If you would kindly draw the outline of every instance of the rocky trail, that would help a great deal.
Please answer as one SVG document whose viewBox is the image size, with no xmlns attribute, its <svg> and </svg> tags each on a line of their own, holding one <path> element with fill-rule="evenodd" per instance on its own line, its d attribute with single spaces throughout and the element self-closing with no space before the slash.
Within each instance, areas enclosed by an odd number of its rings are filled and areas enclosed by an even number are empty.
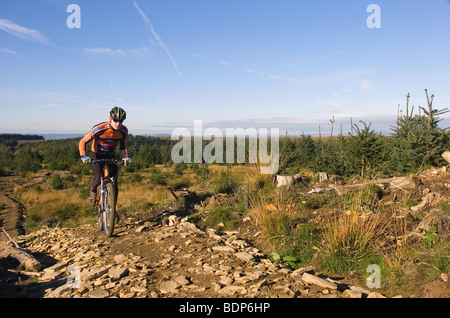
<svg viewBox="0 0 450 318">
<path fill-rule="evenodd" d="M 343 281 L 316 274 L 311 266 L 295 270 L 285 266 L 273 264 L 267 257 L 236 232 L 223 232 L 211 229 L 202 231 L 184 217 L 169 209 L 120 221 L 112 238 L 108 239 L 98 230 L 96 225 L 86 225 L 71 229 L 62 228 L 44 229 L 31 234 L 14 238 L 26 257 L 37 260 L 34 272 L 27 268 L 7 270 L 7 278 L 3 273 L 2 297 L 63 298 L 240 298 L 341 298 L 385 297 L 374 290 L 348 285 Z M 4 258 L 8 250 L 15 249 L 12 243 L 0 243 L 0 257 L 13 263 L 13 256 Z M 15 268 L 21 268 L 16 259 Z"/>
<path fill-rule="evenodd" d="M 0 298 L 208 298 L 232 298 L 236 299 L 271 298 L 376 298 L 401 296 L 383 294 L 381 290 L 367 287 L 365 281 L 353 280 L 349 277 L 327 277 L 310 266 L 294 270 L 287 266 L 273 263 L 268 256 L 255 246 L 259 234 L 250 218 L 241 220 L 250 224 L 241 227 L 241 231 L 225 231 L 220 227 L 204 230 L 188 221 L 190 211 L 167 206 L 127 217 L 123 216 L 116 228 L 112 238 L 106 238 L 94 223 L 73 228 L 47 228 L 22 236 L 18 224 L 23 206 L 5 194 L 0 194 L 2 228 L 0 235 Z M 449 233 L 450 217 L 434 209 L 440 201 L 449 199 L 450 173 L 445 167 L 424 172 L 419 175 L 378 181 L 384 189 L 391 189 L 386 203 L 390 204 L 398 197 L 405 196 L 421 198 L 416 206 L 398 210 L 405 215 L 414 214 L 424 216 L 401 241 L 417 240 L 421 237 L 417 229 L 436 225 L 442 239 Z M 341 193 L 356 185 L 320 187 L 311 191 L 334 191 Z M 438 297 L 448 297 L 448 282 L 439 282 Z M 217 196 L 208 201 L 211 206 L 222 203 L 214 201 L 228 198 Z"/>
</svg>

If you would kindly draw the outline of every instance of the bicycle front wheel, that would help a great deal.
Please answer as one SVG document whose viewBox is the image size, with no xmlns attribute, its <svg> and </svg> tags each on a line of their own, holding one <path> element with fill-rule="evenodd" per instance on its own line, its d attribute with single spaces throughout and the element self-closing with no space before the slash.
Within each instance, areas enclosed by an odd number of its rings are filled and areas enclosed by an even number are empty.
<svg viewBox="0 0 450 318">
<path fill-rule="evenodd" d="M 107 237 L 111 237 L 113 233 L 115 224 L 116 204 L 114 187 L 112 183 L 108 183 L 106 184 L 105 203 L 105 210 L 103 214 L 104 226 L 104 232 Z"/>
</svg>

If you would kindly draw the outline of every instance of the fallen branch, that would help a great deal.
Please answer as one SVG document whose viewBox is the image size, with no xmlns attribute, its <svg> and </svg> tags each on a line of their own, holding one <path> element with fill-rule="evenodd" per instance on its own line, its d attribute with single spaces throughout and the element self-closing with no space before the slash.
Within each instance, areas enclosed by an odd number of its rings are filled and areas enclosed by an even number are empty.
<svg viewBox="0 0 450 318">
<path fill-rule="evenodd" d="M 2 230 L 7 236 L 12 243 L 13 243 L 14 247 L 9 247 L 5 242 L 0 242 L 0 258 L 6 258 L 11 257 L 15 259 L 20 263 L 22 267 L 28 270 L 39 271 L 43 266 L 30 254 L 30 252 L 20 247 L 17 242 L 15 242 L 12 238 L 6 231 L 3 227 Z"/>
<path fill-rule="evenodd" d="M 340 197 L 344 192 L 343 190 L 356 188 L 357 189 L 371 184 L 375 184 L 380 186 L 388 184 L 405 192 L 409 192 L 408 191 L 397 185 L 393 182 L 396 182 L 403 186 L 410 187 L 411 181 L 409 181 L 408 177 L 394 177 L 394 178 L 374 180 L 372 181 L 356 184 L 339 186 L 335 185 L 331 185 L 330 187 L 326 188 L 312 188 L 309 192 L 305 193 L 299 193 L 302 194 L 308 194 L 321 193 L 329 191 L 335 190 Z M 449 154 L 450 157 L 450 151 Z"/>
<path fill-rule="evenodd" d="M 2 230 L 6 235 L 9 239 L 14 245 L 17 249 L 21 249 L 22 248 L 18 245 L 19 244 L 12 239 L 12 238 L 2 226 Z"/>
<path fill-rule="evenodd" d="M 403 191 L 403 192 L 407 192 L 407 191 L 398 186 L 391 182 L 390 181 L 390 185 L 391 185 Z"/>
<path fill-rule="evenodd" d="M 0 242 L 0 259 L 4 258 L 8 258 L 10 257 L 17 260 L 20 264 L 20 267 L 26 269 L 26 271 L 40 271 L 42 265 L 31 255 L 27 251 L 23 249 L 9 246 L 4 242 Z"/>
</svg>

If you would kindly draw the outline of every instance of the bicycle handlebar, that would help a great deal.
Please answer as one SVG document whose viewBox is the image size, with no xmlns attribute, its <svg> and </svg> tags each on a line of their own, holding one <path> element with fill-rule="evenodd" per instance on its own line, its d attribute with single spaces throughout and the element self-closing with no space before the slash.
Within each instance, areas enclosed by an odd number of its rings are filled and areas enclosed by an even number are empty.
<svg viewBox="0 0 450 318">
<path fill-rule="evenodd" d="M 125 164 L 123 160 L 109 159 L 91 159 L 91 163 L 90 161 L 89 164 L 106 163 L 113 163 L 119 165 L 123 165 Z"/>
</svg>

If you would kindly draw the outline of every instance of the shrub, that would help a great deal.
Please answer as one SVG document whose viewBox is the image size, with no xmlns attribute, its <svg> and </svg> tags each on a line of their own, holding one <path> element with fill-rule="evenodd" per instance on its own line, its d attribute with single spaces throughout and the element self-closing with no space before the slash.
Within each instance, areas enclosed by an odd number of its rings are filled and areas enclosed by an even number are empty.
<svg viewBox="0 0 450 318">
<path fill-rule="evenodd" d="M 42 217 L 34 213 L 30 213 L 25 220 L 24 227 L 25 231 L 27 232 L 38 226 L 41 222 L 42 221 Z"/>
<path fill-rule="evenodd" d="M 188 167 L 186 163 L 182 162 L 183 163 L 175 164 L 173 171 L 177 176 L 181 176 L 187 168 Z"/>
<path fill-rule="evenodd" d="M 137 173 L 134 173 L 130 176 L 129 181 L 131 183 L 139 183 L 143 180 L 142 179 L 141 175 Z"/>
<path fill-rule="evenodd" d="M 213 189 L 215 194 L 220 193 L 232 194 L 235 193 L 238 188 L 240 183 L 236 177 L 232 175 L 231 171 L 227 170 L 229 171 L 224 171 L 220 172 L 218 176 L 214 179 L 213 184 Z"/>
<path fill-rule="evenodd" d="M 233 207 L 217 207 L 212 209 L 208 212 L 204 222 L 205 222 L 205 224 L 208 228 L 212 228 L 220 223 L 224 223 L 224 229 L 226 230 L 230 230 L 234 228 L 234 219 L 232 213 L 236 211 L 237 210 Z"/>
<path fill-rule="evenodd" d="M 368 173 L 370 178 L 374 175 L 374 171 L 380 164 L 383 160 L 385 155 L 381 136 L 370 129 L 371 124 L 367 125 L 362 121 L 364 128 L 360 129 L 355 123 L 354 127 L 357 133 L 350 139 L 349 152 L 351 156 L 351 161 L 354 161 L 353 166 L 359 166 L 360 174 L 363 179 Z"/>
<path fill-rule="evenodd" d="M 52 189 L 56 190 L 60 190 L 64 188 L 64 183 L 62 179 L 58 174 L 55 174 L 47 180 Z"/>
<path fill-rule="evenodd" d="M 450 203 L 448 203 L 445 201 L 444 200 L 440 200 L 439 203 L 439 207 L 443 213 L 447 215 L 448 216 L 450 216 Z"/>
<path fill-rule="evenodd" d="M 277 247 L 277 251 L 284 260 L 289 260 L 290 256 L 291 262 L 287 264 L 294 268 L 297 268 L 311 261 L 313 257 L 316 252 L 317 246 L 316 246 L 320 238 L 318 229 L 314 225 L 307 223 L 303 224 L 300 224 L 291 230 L 291 235 L 287 236 L 285 240 L 283 245 Z"/>
<path fill-rule="evenodd" d="M 190 167 L 193 172 L 198 176 L 203 179 L 207 179 L 209 177 L 210 171 L 207 165 L 205 164 L 201 164 L 191 163 Z"/>
<path fill-rule="evenodd" d="M 42 159 L 38 152 L 29 145 L 17 151 L 14 155 L 14 159 L 12 163 L 12 167 L 15 171 L 22 172 L 37 172 L 41 167 L 41 163 Z"/>
<path fill-rule="evenodd" d="M 80 199 L 88 199 L 90 193 L 91 187 L 89 186 L 84 186 L 79 188 L 78 192 Z"/>
<path fill-rule="evenodd" d="M 406 115 L 398 117 L 396 127 L 391 128 L 394 133 L 391 143 L 392 153 L 389 162 L 390 168 L 394 171 L 403 173 L 410 172 L 415 172 L 427 166 L 437 166 L 444 161 L 441 155 L 449 145 L 450 141 L 450 135 L 447 129 L 441 129 L 438 125 L 441 120 L 438 116 L 448 113 L 448 109 L 432 109 L 432 103 L 428 99 L 428 94 L 425 89 L 427 95 L 428 109 L 418 106 L 424 113 L 413 116 L 413 109 L 410 114 L 407 107 Z"/>
<path fill-rule="evenodd" d="M 264 236 L 271 241 L 276 240 L 278 244 L 282 244 L 285 239 L 291 235 L 297 220 L 297 214 L 298 206 L 293 201 L 292 197 L 286 196 L 281 192 L 277 192 L 277 195 L 273 203 L 269 200 L 267 196 L 263 195 L 252 197 L 250 199 L 250 205 L 251 209 L 250 214 L 252 215 Z"/>
<path fill-rule="evenodd" d="M 370 217 L 359 216 L 357 212 L 349 215 L 345 214 L 339 218 L 335 218 L 330 224 L 324 236 L 324 241 L 323 246 L 325 253 L 325 257 L 321 264 L 325 270 L 331 273 L 343 273 L 354 270 L 365 269 L 368 264 L 377 262 L 380 258 L 377 254 L 377 248 L 383 231 L 380 228 L 380 218 L 374 214 Z"/>
<path fill-rule="evenodd" d="M 159 172 L 156 172 L 151 175 L 149 179 L 149 182 L 154 185 L 167 185 L 167 183 L 166 176 Z"/>
<path fill-rule="evenodd" d="M 66 204 L 63 208 L 56 210 L 54 213 L 55 216 L 58 221 L 63 222 L 69 219 L 74 217 L 77 213 L 78 209 L 78 207 L 72 204 Z"/>
</svg>

